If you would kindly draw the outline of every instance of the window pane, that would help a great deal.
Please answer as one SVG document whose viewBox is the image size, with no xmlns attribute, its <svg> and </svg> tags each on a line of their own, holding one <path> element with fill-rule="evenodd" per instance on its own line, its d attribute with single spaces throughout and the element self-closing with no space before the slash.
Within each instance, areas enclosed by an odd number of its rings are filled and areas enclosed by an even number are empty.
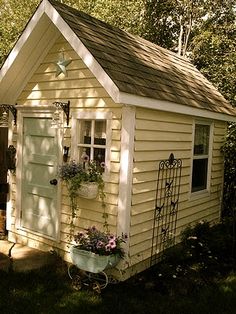
<svg viewBox="0 0 236 314">
<path fill-rule="evenodd" d="M 104 120 L 99 120 L 95 121 L 94 140 L 94 144 L 97 145 L 106 145 L 106 121 Z"/>
<path fill-rule="evenodd" d="M 207 178 L 208 162 L 208 158 L 204 159 L 197 159 L 193 160 L 193 164 L 192 183 L 192 192 L 194 192 L 206 189 L 207 185 Z"/>
<path fill-rule="evenodd" d="M 80 128 L 81 132 L 80 143 L 89 144 L 91 144 L 91 133 L 92 121 L 90 120 L 82 120 L 80 121 L 81 125 L 81 130 Z"/>
<path fill-rule="evenodd" d="M 207 155 L 208 153 L 209 142 L 209 138 L 210 126 L 208 125 L 196 125 L 195 128 L 194 148 L 194 155 Z"/>
<path fill-rule="evenodd" d="M 105 162 L 105 149 L 97 148 L 95 148 L 94 151 L 94 160 L 98 162 L 98 163 Z"/>
</svg>

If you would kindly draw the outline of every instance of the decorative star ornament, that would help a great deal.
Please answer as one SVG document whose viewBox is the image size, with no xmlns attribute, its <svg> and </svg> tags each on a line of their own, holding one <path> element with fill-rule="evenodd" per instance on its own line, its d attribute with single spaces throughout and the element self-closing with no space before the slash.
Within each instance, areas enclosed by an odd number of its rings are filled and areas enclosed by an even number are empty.
<svg viewBox="0 0 236 314">
<path fill-rule="evenodd" d="M 56 73 L 56 77 L 57 77 L 62 73 L 66 76 L 67 76 L 67 72 L 66 67 L 73 61 L 71 60 L 65 60 L 64 55 L 64 54 L 63 52 L 58 62 L 56 62 L 57 69 Z"/>
</svg>

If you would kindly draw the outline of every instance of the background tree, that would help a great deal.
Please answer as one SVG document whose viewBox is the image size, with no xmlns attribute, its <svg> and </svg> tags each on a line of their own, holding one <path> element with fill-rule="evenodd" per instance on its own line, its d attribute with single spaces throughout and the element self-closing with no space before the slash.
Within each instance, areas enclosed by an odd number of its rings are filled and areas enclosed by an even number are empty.
<svg viewBox="0 0 236 314">
<path fill-rule="evenodd" d="M 112 25 L 128 31 L 134 34 L 139 34 L 142 24 L 141 22 L 144 8 L 143 4 L 143 0 L 66 0 L 61 0 L 61 2 L 85 12 Z M 30 18 L 40 2 L 40 0 L 0 0 L 0 39 L 1 37 L 0 46 L 0 67 L 19 36 L 22 32 L 27 22 Z"/>
</svg>

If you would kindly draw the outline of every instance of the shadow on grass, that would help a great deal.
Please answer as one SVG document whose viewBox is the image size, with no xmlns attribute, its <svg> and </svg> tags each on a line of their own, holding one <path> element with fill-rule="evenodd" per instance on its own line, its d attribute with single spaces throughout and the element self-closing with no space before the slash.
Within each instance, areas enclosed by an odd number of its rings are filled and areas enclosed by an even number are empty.
<svg viewBox="0 0 236 314">
<path fill-rule="evenodd" d="M 92 313 L 101 314 L 112 313 L 119 314 L 136 313 L 194 314 L 204 313 L 211 314 L 231 314 L 236 313 L 236 273 L 233 273 L 211 285 L 202 287 L 202 289 L 182 295 L 177 292 L 170 294 L 164 294 L 155 287 L 148 284 L 147 280 L 131 280 L 115 285 L 110 285 L 99 295 L 87 290 L 77 291 L 73 290 L 65 268 L 59 270 L 54 267 L 49 267 L 27 273 L 9 273 L 0 272 L 0 310 L 1 314 L 7 314 L 22 313 L 26 314 L 39 313 L 43 314 L 58 313 L 81 313 L 88 314 Z M 177 280 L 174 285 L 178 286 Z"/>
</svg>

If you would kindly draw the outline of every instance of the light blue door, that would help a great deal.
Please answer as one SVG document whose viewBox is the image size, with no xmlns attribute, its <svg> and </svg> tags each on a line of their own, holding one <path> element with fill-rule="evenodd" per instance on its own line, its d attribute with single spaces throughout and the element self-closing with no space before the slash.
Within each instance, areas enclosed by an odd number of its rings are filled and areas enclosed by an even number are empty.
<svg viewBox="0 0 236 314">
<path fill-rule="evenodd" d="M 22 168 L 22 201 L 21 224 L 22 227 L 36 232 L 49 237 L 56 238 L 58 233 L 58 224 L 59 216 L 58 212 L 57 191 L 58 187 L 56 181 L 50 181 L 56 178 L 57 172 L 58 141 L 57 130 L 50 127 L 51 119 L 45 118 L 24 118 L 23 123 L 23 127 Z"/>
</svg>

